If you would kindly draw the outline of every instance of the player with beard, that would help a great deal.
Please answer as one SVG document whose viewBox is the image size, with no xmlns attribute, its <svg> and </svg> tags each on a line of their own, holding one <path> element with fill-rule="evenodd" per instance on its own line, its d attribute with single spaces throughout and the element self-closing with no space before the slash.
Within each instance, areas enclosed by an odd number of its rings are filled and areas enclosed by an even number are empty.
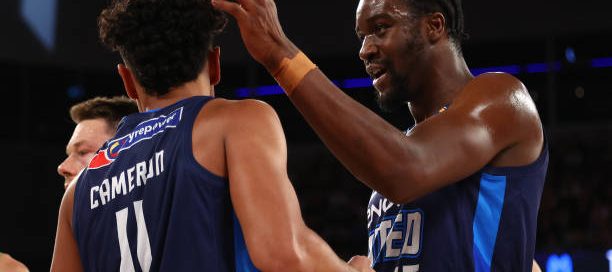
<svg viewBox="0 0 612 272">
<path fill-rule="evenodd" d="M 531 271 L 534 252 L 537 215 L 548 162 L 548 153 L 541 122 L 535 105 L 526 88 L 517 78 L 505 73 L 488 73 L 477 76 L 471 74 L 461 50 L 463 34 L 463 15 L 460 0 L 360 0 L 356 14 L 356 32 L 362 43 L 359 53 L 378 93 L 380 106 L 388 110 L 407 104 L 416 125 L 404 132 L 397 129 L 338 89 L 284 34 L 279 23 L 274 0 L 239 0 L 235 3 L 223 0 L 213 0 L 213 5 L 229 13 L 237 20 L 243 40 L 251 55 L 271 73 L 287 93 L 290 99 L 336 157 L 360 180 L 374 190 L 368 208 L 369 254 L 376 271 Z"/>
</svg>

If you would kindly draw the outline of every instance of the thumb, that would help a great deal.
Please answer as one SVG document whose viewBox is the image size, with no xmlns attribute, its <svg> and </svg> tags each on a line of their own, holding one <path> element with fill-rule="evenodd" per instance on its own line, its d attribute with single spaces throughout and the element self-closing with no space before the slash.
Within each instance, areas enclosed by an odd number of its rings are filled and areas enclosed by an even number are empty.
<svg viewBox="0 0 612 272">
<path fill-rule="evenodd" d="M 233 17 L 239 22 L 244 18 L 245 18 L 247 14 L 243 7 L 239 4 L 235 2 L 231 2 L 226 0 L 211 0 L 211 2 L 212 6 L 231 15 Z"/>
<path fill-rule="evenodd" d="M 348 262 L 349 265 L 356 269 L 360 271 L 368 271 L 371 266 L 371 262 L 367 257 L 359 255 L 356 255 L 351 258 Z"/>
</svg>

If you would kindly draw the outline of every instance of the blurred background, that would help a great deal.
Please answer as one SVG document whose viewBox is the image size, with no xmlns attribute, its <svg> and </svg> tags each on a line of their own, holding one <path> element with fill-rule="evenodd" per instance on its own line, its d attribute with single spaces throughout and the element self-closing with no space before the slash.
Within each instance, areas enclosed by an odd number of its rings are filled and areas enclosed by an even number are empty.
<svg viewBox="0 0 612 272">
<path fill-rule="evenodd" d="M 474 74 L 490 71 L 505 71 L 513 74 L 524 82 L 537 104 L 550 144 L 550 166 L 540 208 L 536 258 L 544 270 L 551 271 L 612 271 L 612 233 L 612 187 L 609 172 L 612 165 L 612 24 L 610 1 L 529 1 L 525 0 L 505 1 L 471 0 L 464 3 L 467 31 L 471 38 L 464 43 L 464 55 Z M 63 192 L 63 179 L 56 173 L 56 167 L 65 158 L 65 147 L 74 127 L 67 112 L 72 104 L 97 96 L 123 95 L 122 83 L 115 71 L 119 58 L 102 47 L 97 38 L 96 19 L 107 0 L 72 1 L 64 0 L 2 0 L 0 4 L 0 87 L 5 105 L 0 108 L 0 148 L 4 151 L 0 165 L 3 174 L 0 198 L 0 252 L 7 252 L 34 271 L 49 270 L 59 205 Z M 366 206 L 371 191 L 354 179 L 327 150 L 278 88 L 264 69 L 249 57 L 241 42 L 235 25 L 232 21 L 218 42 L 222 48 L 222 83 L 217 87 L 218 96 L 229 98 L 255 97 L 267 101 L 277 110 L 283 124 L 288 142 L 290 176 L 296 188 L 305 219 L 344 259 L 367 252 Z M 406 109 L 392 114 L 380 113 L 374 102 L 374 92 L 357 54 L 360 45 L 354 33 L 354 17 L 357 1 L 278 1 L 280 19 L 288 36 L 332 79 L 347 93 L 401 129 L 409 127 L 413 121 Z"/>
</svg>

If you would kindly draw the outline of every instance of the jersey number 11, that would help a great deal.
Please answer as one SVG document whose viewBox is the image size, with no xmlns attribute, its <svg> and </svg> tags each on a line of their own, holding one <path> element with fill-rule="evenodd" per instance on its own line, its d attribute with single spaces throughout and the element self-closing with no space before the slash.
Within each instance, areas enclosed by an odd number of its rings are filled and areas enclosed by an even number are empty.
<svg viewBox="0 0 612 272">
<path fill-rule="evenodd" d="M 135 212 L 137 228 L 137 255 L 140 266 L 143 272 L 147 272 L 149 271 L 152 259 L 150 245 L 142 207 L 142 200 L 133 202 Z M 120 272 L 136 271 L 135 270 L 129 245 L 127 234 L 128 207 L 116 212 L 117 228 L 118 238 L 121 256 Z"/>
</svg>

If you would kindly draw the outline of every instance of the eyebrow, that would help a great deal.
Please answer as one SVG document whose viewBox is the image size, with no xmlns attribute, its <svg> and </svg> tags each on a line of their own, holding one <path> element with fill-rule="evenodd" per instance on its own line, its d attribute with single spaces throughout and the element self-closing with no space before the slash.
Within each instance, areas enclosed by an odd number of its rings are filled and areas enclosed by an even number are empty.
<svg viewBox="0 0 612 272">
<path fill-rule="evenodd" d="M 366 22 L 370 24 L 374 21 L 381 18 L 386 19 L 394 19 L 392 16 L 387 13 L 378 13 L 366 19 Z M 357 26 L 356 26 L 355 31 L 358 35 L 359 31 L 359 27 Z"/>
</svg>

